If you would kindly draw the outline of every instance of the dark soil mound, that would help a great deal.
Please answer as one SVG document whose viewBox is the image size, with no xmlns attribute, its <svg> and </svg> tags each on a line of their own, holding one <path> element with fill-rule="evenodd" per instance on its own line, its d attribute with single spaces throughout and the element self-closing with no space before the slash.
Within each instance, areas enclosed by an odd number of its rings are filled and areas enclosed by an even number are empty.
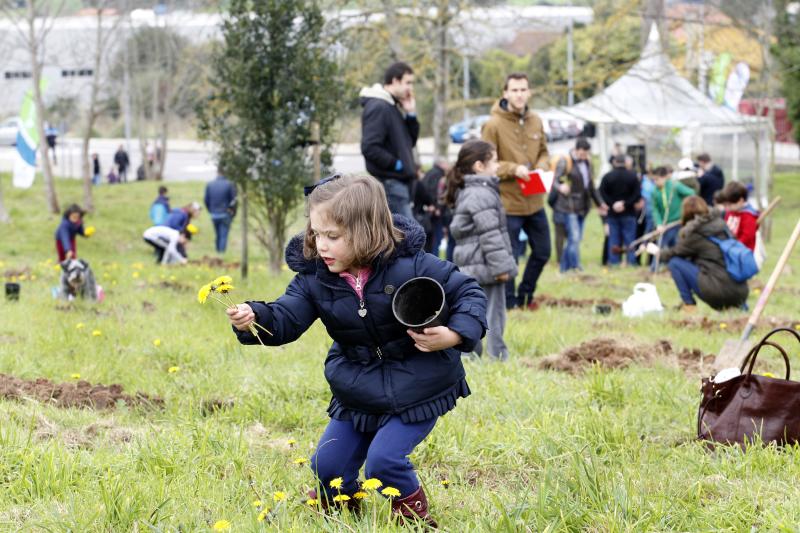
<svg viewBox="0 0 800 533">
<path fill-rule="evenodd" d="M 164 402 L 162 398 L 138 392 L 133 396 L 123 393 L 123 385 L 115 384 L 108 386 L 100 384 L 95 385 L 83 380 L 72 383 L 62 383 L 58 384 L 46 379 L 26 380 L 0 373 L 0 398 L 19 400 L 26 398 L 30 398 L 64 408 L 74 407 L 98 409 L 114 409 L 120 401 L 129 406 L 141 405 L 162 406 Z"/>
<path fill-rule="evenodd" d="M 582 308 L 591 307 L 598 304 L 610 306 L 613 309 L 620 308 L 621 304 L 609 298 L 579 299 L 564 297 L 566 298 L 558 298 L 545 295 L 536 295 L 536 301 L 540 306 L 570 308 Z"/>
<path fill-rule="evenodd" d="M 568 348 L 559 353 L 545 357 L 539 363 L 539 368 L 562 371 L 578 374 L 595 364 L 608 368 L 624 368 L 634 363 L 649 364 L 657 361 L 675 364 L 686 371 L 700 372 L 714 361 L 714 355 L 706 354 L 697 349 L 689 349 L 675 350 L 670 341 L 662 340 L 652 344 L 635 344 L 608 337 L 599 337 Z"/>
<path fill-rule="evenodd" d="M 236 270 L 240 268 L 240 262 L 226 262 L 221 258 L 208 256 L 204 256 L 198 259 L 193 259 L 189 260 L 189 264 L 194 265 L 207 266 L 216 269 L 225 269 Z"/>
<path fill-rule="evenodd" d="M 691 328 L 700 329 L 708 331 L 715 331 L 723 329 L 727 329 L 736 332 L 740 332 L 744 330 L 749 318 L 748 316 L 744 316 L 728 319 L 715 320 L 702 315 L 701 317 L 689 317 L 678 320 L 671 320 L 672 324 L 684 328 Z M 777 317 L 762 317 L 757 324 L 757 329 L 773 329 L 779 327 L 800 328 L 800 321 L 787 318 Z"/>
</svg>

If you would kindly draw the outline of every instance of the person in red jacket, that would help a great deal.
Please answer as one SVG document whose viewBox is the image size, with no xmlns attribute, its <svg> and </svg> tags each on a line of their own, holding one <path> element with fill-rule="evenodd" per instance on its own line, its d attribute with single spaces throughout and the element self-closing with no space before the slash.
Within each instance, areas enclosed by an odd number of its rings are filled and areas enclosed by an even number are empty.
<svg viewBox="0 0 800 533">
<path fill-rule="evenodd" d="M 734 181 L 729 183 L 723 188 L 720 200 L 725 209 L 724 219 L 732 234 L 741 242 L 751 250 L 755 251 L 759 212 L 747 203 L 748 195 L 747 188 L 741 183 Z"/>
</svg>

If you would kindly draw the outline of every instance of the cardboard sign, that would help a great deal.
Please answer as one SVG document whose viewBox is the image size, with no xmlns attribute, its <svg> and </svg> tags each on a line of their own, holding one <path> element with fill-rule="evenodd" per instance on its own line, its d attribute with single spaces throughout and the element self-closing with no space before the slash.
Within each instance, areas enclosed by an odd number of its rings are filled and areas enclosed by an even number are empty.
<svg viewBox="0 0 800 533">
<path fill-rule="evenodd" d="M 552 186 L 554 173 L 542 171 L 537 169 L 529 173 L 529 180 L 525 181 L 520 178 L 516 178 L 522 191 L 523 196 L 528 196 L 536 194 L 547 194 Z"/>
</svg>

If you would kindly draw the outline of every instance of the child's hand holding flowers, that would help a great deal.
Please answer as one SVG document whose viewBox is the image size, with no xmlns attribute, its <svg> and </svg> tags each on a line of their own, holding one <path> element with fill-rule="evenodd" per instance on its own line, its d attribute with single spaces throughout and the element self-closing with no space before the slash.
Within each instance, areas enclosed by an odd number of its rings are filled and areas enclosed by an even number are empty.
<svg viewBox="0 0 800 533">
<path fill-rule="evenodd" d="M 232 282 L 231 276 L 220 276 L 210 283 L 202 286 L 198 292 L 198 300 L 202 305 L 210 297 L 225 306 L 231 322 L 237 330 L 244 331 L 249 330 L 263 346 L 263 344 L 256 328 L 256 326 L 271 336 L 273 334 L 255 321 L 255 315 L 251 307 L 246 304 L 235 305 L 228 294 L 234 289 Z"/>
<path fill-rule="evenodd" d="M 255 322 L 255 315 L 251 307 L 247 304 L 239 304 L 237 305 L 226 309 L 230 322 L 237 330 L 244 331 L 248 330 L 251 323 Z"/>
</svg>

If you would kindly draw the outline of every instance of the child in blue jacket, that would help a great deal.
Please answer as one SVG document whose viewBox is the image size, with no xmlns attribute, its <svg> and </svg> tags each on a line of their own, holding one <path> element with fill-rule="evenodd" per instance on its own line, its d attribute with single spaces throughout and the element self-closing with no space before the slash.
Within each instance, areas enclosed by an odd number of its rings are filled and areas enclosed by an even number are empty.
<svg viewBox="0 0 800 533">
<path fill-rule="evenodd" d="M 59 262 L 63 262 L 66 259 L 72 259 L 77 258 L 76 235 L 87 236 L 84 229 L 83 222 L 84 210 L 76 204 L 71 204 L 65 211 L 61 221 L 54 235 Z"/>
<path fill-rule="evenodd" d="M 382 185 L 372 177 L 333 175 L 306 191 L 309 219 L 305 233 L 294 237 L 286 249 L 286 262 L 297 274 L 282 297 L 271 303 L 249 302 L 227 310 L 240 342 L 251 345 L 259 342 L 247 328 L 254 321 L 274 334 L 260 336 L 265 344 L 280 345 L 295 341 L 319 317 L 333 340 L 325 362 L 325 375 L 333 395 L 327 411 L 331 419 L 310 462 L 321 488 L 320 501 L 326 508 L 339 493 L 351 496 L 359 490 L 358 472 L 365 462 L 365 478 L 376 478 L 401 493 L 392 502 L 392 511 L 406 518 L 418 518 L 435 525 L 428 512 L 428 502 L 407 455 L 431 432 L 438 418 L 455 407 L 457 399 L 470 395 L 459 353 L 470 352 L 486 331 L 486 297 L 476 281 L 459 272 L 455 266 L 423 251 L 425 235 L 419 224 L 398 215 L 393 221 Z M 392 314 L 392 293 L 411 277 L 432 277 L 444 287 L 449 314 L 447 326 L 428 327 L 421 334 L 405 328 Z M 330 481 L 342 477 L 340 489 L 331 490 Z"/>
</svg>

